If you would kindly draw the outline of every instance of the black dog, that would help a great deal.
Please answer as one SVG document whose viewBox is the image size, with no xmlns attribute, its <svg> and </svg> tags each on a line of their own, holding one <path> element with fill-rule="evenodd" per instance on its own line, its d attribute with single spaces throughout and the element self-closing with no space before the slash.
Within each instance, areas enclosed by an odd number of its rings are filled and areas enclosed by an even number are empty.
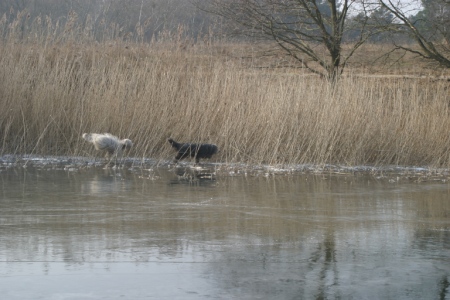
<svg viewBox="0 0 450 300">
<path fill-rule="evenodd" d="M 168 141 L 172 146 L 174 148 L 177 150 L 177 154 L 175 158 L 176 163 L 179 159 L 180 160 L 190 156 L 195 158 L 196 163 L 199 163 L 199 159 L 211 158 L 214 154 L 218 152 L 218 147 L 213 144 L 201 144 L 183 143 L 179 143 L 170 138 Z"/>
</svg>

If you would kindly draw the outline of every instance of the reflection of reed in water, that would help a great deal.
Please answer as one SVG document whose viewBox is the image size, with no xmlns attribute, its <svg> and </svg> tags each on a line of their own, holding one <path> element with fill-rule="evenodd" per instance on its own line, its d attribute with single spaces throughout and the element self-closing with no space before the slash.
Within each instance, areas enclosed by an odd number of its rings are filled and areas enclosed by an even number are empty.
<svg viewBox="0 0 450 300">
<path fill-rule="evenodd" d="M 215 171 L 208 168 L 200 167 L 179 167 L 174 169 L 177 176 L 177 180 L 172 181 L 172 183 L 180 183 L 184 182 L 188 183 L 199 182 L 211 182 L 216 180 L 216 175 Z"/>
</svg>

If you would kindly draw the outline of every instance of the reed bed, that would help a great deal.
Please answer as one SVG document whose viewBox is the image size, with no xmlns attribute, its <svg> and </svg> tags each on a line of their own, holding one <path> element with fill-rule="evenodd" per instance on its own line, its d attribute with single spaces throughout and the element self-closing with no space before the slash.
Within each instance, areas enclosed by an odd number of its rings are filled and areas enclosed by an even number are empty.
<svg viewBox="0 0 450 300">
<path fill-rule="evenodd" d="M 171 137 L 178 141 L 217 143 L 221 151 L 213 159 L 225 163 L 270 164 L 290 164 L 394 165 L 450 167 L 450 83 L 445 80 L 434 80 L 430 78 L 416 78 L 356 76 L 350 72 L 335 85 L 297 70 L 273 68 L 253 68 L 251 64 L 223 54 L 216 45 L 182 43 L 178 40 L 145 43 L 116 40 L 83 42 L 73 38 L 49 42 L 48 38 L 33 41 L 6 37 L 0 45 L 0 154 L 23 154 L 89 156 L 97 155 L 91 146 L 80 139 L 83 132 L 110 132 L 122 138 L 130 138 L 135 144 L 129 156 L 164 160 L 173 158 L 173 152 L 166 140 Z"/>
</svg>

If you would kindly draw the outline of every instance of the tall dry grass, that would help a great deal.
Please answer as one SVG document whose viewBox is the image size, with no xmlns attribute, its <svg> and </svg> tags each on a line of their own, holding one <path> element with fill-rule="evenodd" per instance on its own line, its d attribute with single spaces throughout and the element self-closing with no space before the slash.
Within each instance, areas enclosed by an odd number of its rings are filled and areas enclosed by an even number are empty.
<svg viewBox="0 0 450 300">
<path fill-rule="evenodd" d="M 320 79 L 298 71 L 254 68 L 218 51 L 217 46 L 181 41 L 175 33 L 172 39 L 147 43 L 135 43 L 114 39 L 96 42 L 73 33 L 67 38 L 53 38 L 50 31 L 34 38 L 20 37 L 6 32 L 0 46 L 0 154 L 80 155 L 85 156 L 94 155 L 94 150 L 81 139 L 82 132 L 110 132 L 118 136 L 132 139 L 135 145 L 129 156 L 168 159 L 174 157 L 167 141 L 168 136 L 180 141 L 215 142 L 222 151 L 215 158 L 222 162 L 242 162 L 252 164 L 295 164 L 302 163 L 323 164 L 418 165 L 450 167 L 450 85 L 448 81 L 427 79 L 412 79 L 347 75 L 333 87 Z"/>
</svg>

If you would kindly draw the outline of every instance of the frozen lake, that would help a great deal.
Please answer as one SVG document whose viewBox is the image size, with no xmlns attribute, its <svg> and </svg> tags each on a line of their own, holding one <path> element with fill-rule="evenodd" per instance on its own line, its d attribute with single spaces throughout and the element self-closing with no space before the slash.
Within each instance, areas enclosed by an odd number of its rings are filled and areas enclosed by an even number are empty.
<svg viewBox="0 0 450 300">
<path fill-rule="evenodd" d="M 387 178 L 368 175 L 302 174 L 259 176 L 233 176 L 215 175 L 216 166 L 208 164 L 206 170 L 194 170 L 188 165 L 141 168 L 105 169 L 93 166 L 73 167 L 36 165 L 30 162 L 27 166 L 0 167 L 0 299 L 278 299 L 450 299 L 450 184 L 444 180 L 423 182 L 406 178 Z"/>
</svg>

